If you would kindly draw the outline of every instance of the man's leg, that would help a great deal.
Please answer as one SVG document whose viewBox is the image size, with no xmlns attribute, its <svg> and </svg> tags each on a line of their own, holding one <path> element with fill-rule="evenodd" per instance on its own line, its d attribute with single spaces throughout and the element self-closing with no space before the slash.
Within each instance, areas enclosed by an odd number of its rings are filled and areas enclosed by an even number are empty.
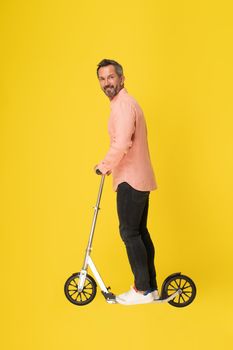
<svg viewBox="0 0 233 350">
<path fill-rule="evenodd" d="M 150 286 L 151 290 L 156 290 L 158 289 L 157 285 L 156 276 L 156 272 L 154 262 L 155 251 L 154 246 L 147 228 L 147 222 L 149 203 L 149 196 L 147 202 L 148 203 L 146 203 L 142 217 L 140 225 L 140 231 L 143 242 L 145 247 L 146 247 L 148 263 L 148 267 L 150 278 Z"/>
<path fill-rule="evenodd" d="M 117 206 L 119 221 L 120 234 L 125 244 L 129 261 L 135 280 L 135 287 L 140 291 L 146 291 L 150 289 L 150 277 L 148 269 L 148 263 L 147 250 L 143 241 L 140 230 L 140 227 L 143 214 L 148 201 L 149 191 L 138 191 L 134 189 L 128 184 L 125 182 L 118 185 L 117 196 Z M 145 237 L 145 241 L 149 240 Z"/>
</svg>

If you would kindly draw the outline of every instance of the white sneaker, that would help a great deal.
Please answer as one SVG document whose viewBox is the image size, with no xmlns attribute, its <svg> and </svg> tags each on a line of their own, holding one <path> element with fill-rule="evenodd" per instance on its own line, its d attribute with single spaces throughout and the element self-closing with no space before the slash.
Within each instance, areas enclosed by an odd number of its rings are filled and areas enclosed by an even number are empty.
<svg viewBox="0 0 233 350">
<path fill-rule="evenodd" d="M 153 302 L 154 299 L 152 293 L 147 293 L 149 294 L 145 295 L 139 292 L 135 292 L 137 291 L 132 287 L 131 288 L 128 292 L 116 296 L 116 299 L 117 303 L 125 305 L 142 304 L 150 303 Z"/>
<path fill-rule="evenodd" d="M 154 300 L 156 300 L 160 299 L 160 297 L 158 291 L 159 290 L 153 290 L 155 291 L 151 292 L 152 295 Z"/>
</svg>

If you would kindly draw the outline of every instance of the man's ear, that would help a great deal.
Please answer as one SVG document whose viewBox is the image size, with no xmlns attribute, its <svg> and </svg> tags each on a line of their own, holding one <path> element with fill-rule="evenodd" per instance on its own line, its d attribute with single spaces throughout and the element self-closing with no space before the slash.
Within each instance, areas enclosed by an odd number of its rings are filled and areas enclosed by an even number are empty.
<svg viewBox="0 0 233 350">
<path fill-rule="evenodd" d="M 124 85 L 125 77 L 126 76 L 122 76 L 121 79 L 121 84 L 120 82 L 121 86 Z"/>
</svg>

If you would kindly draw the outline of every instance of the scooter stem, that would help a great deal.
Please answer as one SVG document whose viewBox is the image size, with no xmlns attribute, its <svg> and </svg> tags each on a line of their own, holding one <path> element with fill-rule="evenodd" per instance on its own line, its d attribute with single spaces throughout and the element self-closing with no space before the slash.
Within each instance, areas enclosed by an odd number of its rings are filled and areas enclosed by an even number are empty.
<svg viewBox="0 0 233 350">
<path fill-rule="evenodd" d="M 94 208 L 94 214 L 91 229 L 89 237 L 89 239 L 86 251 L 83 267 L 83 271 L 87 269 L 88 262 L 88 258 L 90 255 L 92 247 L 92 244 L 94 233 L 95 228 L 98 214 L 98 212 L 100 209 L 99 205 L 100 203 L 101 198 L 104 184 L 105 176 L 106 175 L 102 174 L 101 179 L 99 190 L 95 207 Z"/>
</svg>

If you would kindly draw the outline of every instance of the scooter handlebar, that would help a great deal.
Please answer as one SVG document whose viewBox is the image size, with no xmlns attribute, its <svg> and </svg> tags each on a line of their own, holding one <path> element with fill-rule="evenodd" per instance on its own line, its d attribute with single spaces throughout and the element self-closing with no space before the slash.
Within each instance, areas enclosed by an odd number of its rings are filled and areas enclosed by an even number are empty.
<svg viewBox="0 0 233 350">
<path fill-rule="evenodd" d="M 99 175 L 103 175 L 101 171 L 97 168 L 96 170 L 96 174 Z"/>
</svg>

